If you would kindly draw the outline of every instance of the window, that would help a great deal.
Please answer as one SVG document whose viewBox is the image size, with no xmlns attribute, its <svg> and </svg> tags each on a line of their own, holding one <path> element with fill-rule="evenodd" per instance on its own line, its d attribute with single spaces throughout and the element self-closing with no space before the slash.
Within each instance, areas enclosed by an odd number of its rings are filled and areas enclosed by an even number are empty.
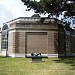
<svg viewBox="0 0 75 75">
<path fill-rule="evenodd" d="M 7 49 L 8 47 L 8 29 L 7 25 L 4 25 L 2 29 L 2 41 L 1 48 L 3 49 Z"/>
</svg>

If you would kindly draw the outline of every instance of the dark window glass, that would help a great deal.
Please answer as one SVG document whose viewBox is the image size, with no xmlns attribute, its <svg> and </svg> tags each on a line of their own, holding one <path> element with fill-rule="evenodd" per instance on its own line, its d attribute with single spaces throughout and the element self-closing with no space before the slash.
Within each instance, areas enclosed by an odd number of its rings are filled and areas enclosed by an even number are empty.
<svg viewBox="0 0 75 75">
<path fill-rule="evenodd" d="M 8 29 L 7 28 L 9 27 L 5 26 L 4 27 L 2 31 L 2 43 L 1 48 L 3 49 L 7 49 L 8 45 Z"/>
</svg>

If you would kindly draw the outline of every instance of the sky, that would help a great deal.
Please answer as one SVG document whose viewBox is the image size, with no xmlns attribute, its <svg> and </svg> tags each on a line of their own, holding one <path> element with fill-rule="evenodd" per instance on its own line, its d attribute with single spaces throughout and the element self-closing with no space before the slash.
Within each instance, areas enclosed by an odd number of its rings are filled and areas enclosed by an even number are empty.
<svg viewBox="0 0 75 75">
<path fill-rule="evenodd" d="M 26 7 L 22 1 L 20 0 L 0 0 L 0 27 L 2 27 L 4 25 L 2 24 L 13 19 L 20 17 L 31 17 L 34 13 L 34 11 L 33 10 L 29 11 L 26 11 Z M 43 16 L 45 15 L 40 15 Z M 40 0 L 36 0 L 38 1 Z M 46 14 L 45 16 L 47 16 Z M 61 17 L 61 16 L 60 15 L 60 17 Z M 60 18 L 59 17 L 59 19 L 60 19 Z"/>
<path fill-rule="evenodd" d="M 23 4 L 24 3 L 20 1 L 22 0 L 0 0 L 0 27 L 4 26 L 3 25 L 3 23 L 4 23 L 13 19 L 14 19 L 18 17 L 31 17 L 34 13 L 34 11 L 33 10 L 29 11 L 26 11 L 26 6 Z"/>
</svg>

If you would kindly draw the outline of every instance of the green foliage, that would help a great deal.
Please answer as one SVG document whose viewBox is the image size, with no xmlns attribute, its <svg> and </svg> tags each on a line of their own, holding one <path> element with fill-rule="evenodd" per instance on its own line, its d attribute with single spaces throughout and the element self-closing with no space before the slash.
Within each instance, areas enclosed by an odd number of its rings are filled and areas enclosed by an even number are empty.
<svg viewBox="0 0 75 75">
<path fill-rule="evenodd" d="M 75 14 L 74 15 L 75 9 L 75 2 L 70 3 L 69 4 L 67 0 L 40 0 L 38 3 L 37 0 L 20 0 L 25 3 L 23 4 L 27 6 L 27 10 L 35 9 L 33 10 L 37 13 L 44 13 L 44 14 L 48 13 L 50 17 L 51 16 L 60 16 L 58 15 L 62 14 L 63 11 L 66 11 L 64 15 L 65 16 L 74 16 Z"/>
<path fill-rule="evenodd" d="M 43 23 L 45 19 L 46 18 L 41 18 L 40 21 L 40 23 Z"/>
</svg>

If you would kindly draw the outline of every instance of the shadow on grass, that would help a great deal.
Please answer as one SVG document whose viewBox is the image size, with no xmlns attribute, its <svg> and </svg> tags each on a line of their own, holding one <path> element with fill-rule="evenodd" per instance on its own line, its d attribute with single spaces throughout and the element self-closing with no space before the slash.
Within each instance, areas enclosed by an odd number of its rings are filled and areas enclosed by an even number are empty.
<svg viewBox="0 0 75 75">
<path fill-rule="evenodd" d="M 52 60 L 55 61 L 57 63 L 63 63 L 68 64 L 74 68 L 71 69 L 75 70 L 75 57 L 68 57 L 64 58 L 60 58 L 56 60 Z"/>
<path fill-rule="evenodd" d="M 0 56 L 0 58 L 6 58 L 6 56 Z"/>
<path fill-rule="evenodd" d="M 9 56 L 0 56 L 0 58 L 12 58 Z"/>
</svg>

